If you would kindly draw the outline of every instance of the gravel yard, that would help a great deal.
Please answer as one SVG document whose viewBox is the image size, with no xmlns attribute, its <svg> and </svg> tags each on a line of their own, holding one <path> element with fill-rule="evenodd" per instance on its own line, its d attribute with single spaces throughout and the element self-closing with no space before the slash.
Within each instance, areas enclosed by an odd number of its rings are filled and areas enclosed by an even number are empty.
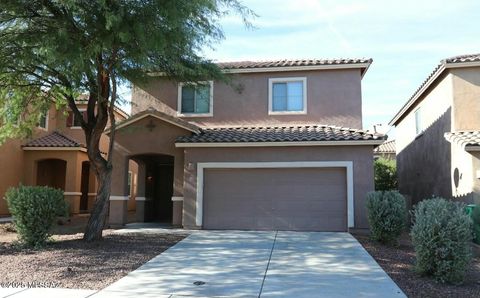
<svg viewBox="0 0 480 298">
<path fill-rule="evenodd" d="M 401 238 L 399 247 L 387 247 L 370 240 L 368 236 L 360 235 L 354 235 L 355 237 L 404 292 L 409 297 L 480 297 L 480 258 L 473 259 L 472 263 L 467 273 L 466 279 L 464 284 L 459 286 L 441 284 L 428 277 L 422 277 L 414 272 L 415 254 L 409 236 L 405 235 Z"/>
<path fill-rule="evenodd" d="M 80 227 L 81 223 L 73 223 L 70 230 L 67 225 L 55 227 L 57 232 L 61 229 L 61 235 L 53 235 L 54 242 L 39 250 L 30 250 L 18 247 L 14 242 L 16 235 L 0 224 L 0 276 L 0 282 L 14 282 L 18 283 L 35 282 L 53 282 L 59 287 L 66 288 L 89 289 L 101 289 L 119 279 L 184 238 L 187 235 L 157 234 L 116 234 L 111 230 L 104 230 L 104 239 L 98 242 L 90 243 L 82 242 L 82 233 L 70 234 Z"/>
</svg>

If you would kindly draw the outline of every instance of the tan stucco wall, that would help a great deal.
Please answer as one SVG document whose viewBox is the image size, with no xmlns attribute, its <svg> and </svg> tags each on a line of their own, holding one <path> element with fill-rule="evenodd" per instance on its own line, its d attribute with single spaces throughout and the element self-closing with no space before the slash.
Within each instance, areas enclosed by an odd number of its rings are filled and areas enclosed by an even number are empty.
<svg viewBox="0 0 480 298">
<path fill-rule="evenodd" d="M 241 93 L 230 86 L 220 82 L 214 82 L 213 89 L 213 117 L 188 117 L 184 119 L 206 126 L 245 125 L 300 123 L 312 123 L 327 124 L 355 128 L 362 128 L 361 78 L 360 70 L 329 70 L 294 72 L 279 72 L 238 74 L 232 75 L 232 82 L 243 87 Z M 268 79 L 282 77 L 307 77 L 307 115 L 268 115 Z M 152 107 L 168 113 L 177 112 L 178 92 L 178 84 L 162 78 L 158 78 L 143 88 L 135 87 L 132 92 L 132 115 Z M 166 108 L 162 103 L 167 104 Z"/>
<path fill-rule="evenodd" d="M 18 140 L 10 140 L 3 144 L 0 148 L 0 216 L 9 214 L 7 203 L 4 199 L 5 193 L 10 187 L 18 186 L 19 183 L 23 181 L 23 151 L 21 148 L 21 142 Z"/>
<path fill-rule="evenodd" d="M 259 148 L 185 148 L 185 169 L 183 223 L 184 227 L 199 228 L 195 226 L 196 210 L 196 174 L 198 162 L 255 162 L 262 161 L 266 162 L 299 161 L 353 161 L 354 191 L 355 228 L 359 229 L 368 228 L 365 209 L 365 199 L 367 192 L 374 190 L 373 169 L 373 155 L 371 146 L 338 146 L 333 147 L 273 147 L 267 148 L 263 147 Z"/>
<path fill-rule="evenodd" d="M 453 82 L 453 97 L 454 103 L 452 111 L 453 127 L 456 131 L 467 130 L 479 130 L 480 128 L 480 67 L 476 67 L 474 68 L 459 68 L 451 70 Z"/>
<path fill-rule="evenodd" d="M 415 112 L 419 107 L 421 110 L 421 119 L 422 127 L 426 130 L 442 117 L 452 105 L 453 99 L 453 88 L 452 75 L 449 74 L 441 80 L 437 85 L 424 95 L 420 103 L 413 108 L 411 110 L 401 121 L 396 127 L 396 150 L 398 154 L 413 142 L 416 138 Z M 452 129 L 450 127 L 446 129 Z"/>
</svg>

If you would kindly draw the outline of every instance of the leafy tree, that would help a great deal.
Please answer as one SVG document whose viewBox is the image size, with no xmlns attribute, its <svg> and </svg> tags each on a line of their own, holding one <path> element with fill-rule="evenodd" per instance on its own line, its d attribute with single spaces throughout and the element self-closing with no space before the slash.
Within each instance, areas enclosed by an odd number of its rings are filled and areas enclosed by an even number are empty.
<svg viewBox="0 0 480 298">
<path fill-rule="evenodd" d="M 398 186 L 397 179 L 397 175 L 396 164 L 395 160 L 391 160 L 382 158 L 380 158 L 374 161 L 374 172 L 375 186 L 375 190 L 379 191 L 396 190 Z"/>
<path fill-rule="evenodd" d="M 41 113 L 54 103 L 59 107 L 68 106 L 80 122 L 86 138 L 87 153 L 99 184 L 96 201 L 83 238 L 88 241 L 100 239 L 106 219 L 112 172 L 112 152 L 115 135 L 114 107 L 121 99 L 117 93 L 117 85 L 131 80 L 137 84 L 147 83 L 152 72 L 160 72 L 175 80 L 197 81 L 203 78 L 225 79 L 218 67 L 201 55 L 201 50 L 224 37 L 218 20 L 226 14 L 234 13 L 240 16 L 246 24 L 253 13 L 237 0 L 97 0 L 10 0 L 0 2 L 0 114 L 2 125 L 0 129 L 0 141 L 28 134 L 38 121 Z M 112 128 L 107 159 L 102 156 L 99 146 L 100 138 L 109 122 Z M 77 107 L 75 100 L 80 93 L 88 93 L 87 115 L 85 120 Z"/>
</svg>

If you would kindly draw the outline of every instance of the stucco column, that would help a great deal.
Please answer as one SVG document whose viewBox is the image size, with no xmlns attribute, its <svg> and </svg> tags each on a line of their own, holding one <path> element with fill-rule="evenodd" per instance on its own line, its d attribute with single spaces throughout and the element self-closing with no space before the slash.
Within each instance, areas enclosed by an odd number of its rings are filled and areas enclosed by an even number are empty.
<svg viewBox="0 0 480 298">
<path fill-rule="evenodd" d="M 182 226 L 183 210 L 183 191 L 184 187 L 183 183 L 184 169 L 184 159 L 183 154 L 178 154 L 174 160 L 174 178 L 173 193 L 172 202 L 173 206 L 172 207 L 172 226 Z"/>
<path fill-rule="evenodd" d="M 66 169 L 66 174 L 65 189 L 64 193 L 65 199 L 69 206 L 69 211 L 71 215 L 78 214 L 80 210 L 81 188 L 82 164 L 83 159 L 81 157 L 79 153 L 76 153 L 74 158 L 67 160 Z"/>
<path fill-rule="evenodd" d="M 125 154 L 118 150 L 113 151 L 112 161 L 113 165 L 111 192 L 109 211 L 109 225 L 113 227 L 124 226 L 127 222 L 129 193 L 128 186 L 128 159 Z"/>
<path fill-rule="evenodd" d="M 137 195 L 135 199 L 136 201 L 136 221 L 141 222 L 145 222 L 146 217 L 145 219 L 146 202 L 147 198 L 145 196 L 145 188 L 146 170 L 146 166 L 144 162 L 137 162 L 138 166 L 137 183 Z"/>
</svg>

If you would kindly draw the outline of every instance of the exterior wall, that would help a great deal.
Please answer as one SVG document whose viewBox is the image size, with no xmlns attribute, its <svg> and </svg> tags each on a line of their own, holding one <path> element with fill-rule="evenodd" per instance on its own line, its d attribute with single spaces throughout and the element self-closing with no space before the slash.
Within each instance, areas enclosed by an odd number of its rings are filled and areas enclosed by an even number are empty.
<svg viewBox="0 0 480 298">
<path fill-rule="evenodd" d="M 480 128 L 480 80 L 480 70 L 479 66 L 474 68 L 459 68 L 451 70 L 453 82 L 453 101 L 454 101 L 452 113 L 453 120 L 452 127 L 455 131 L 470 130 L 479 130 Z"/>
<path fill-rule="evenodd" d="M 26 151 L 24 157 L 23 180 L 26 185 L 37 185 L 37 162 L 41 160 L 50 159 L 60 159 L 67 162 L 66 171 L 65 191 L 66 193 L 65 198 L 69 204 L 70 208 L 70 213 L 75 214 L 79 213 L 80 201 L 80 194 L 79 196 L 81 181 L 81 169 L 83 161 L 89 161 L 86 153 L 78 151 Z"/>
<path fill-rule="evenodd" d="M 304 123 L 331 124 L 353 128 L 362 128 L 361 77 L 360 69 L 328 70 L 293 72 L 280 72 L 233 74 L 231 76 L 234 87 L 220 82 L 215 82 L 213 86 L 213 117 L 185 117 L 187 121 L 192 121 L 202 126 L 270 125 L 292 123 Z M 307 77 L 307 115 L 268 115 L 268 79 L 281 77 Z M 152 107 L 169 114 L 175 114 L 177 110 L 178 94 L 178 84 L 160 77 L 141 89 L 137 86 L 132 91 L 132 115 Z"/>
<path fill-rule="evenodd" d="M 472 202 L 476 204 L 480 204 L 480 152 L 476 151 L 478 152 L 471 152 L 473 161 L 473 167 L 472 165 L 473 174 L 472 174 L 474 181 L 473 180 L 473 185 Z"/>
<path fill-rule="evenodd" d="M 365 199 L 367 192 L 374 190 L 373 169 L 373 161 L 372 146 L 334 146 L 330 147 L 278 147 L 238 148 L 185 148 L 185 163 L 183 219 L 183 226 L 187 228 L 201 228 L 195 225 L 196 213 L 196 165 L 200 162 L 261 162 L 312 161 L 353 161 L 354 191 L 354 209 L 355 215 L 354 222 L 355 228 L 360 229 L 368 228 L 365 209 Z"/>
<path fill-rule="evenodd" d="M 398 124 L 396 130 L 397 170 L 400 193 L 410 196 L 413 204 L 433 195 L 443 196 L 448 198 L 452 196 L 451 178 L 451 156 L 452 152 L 451 145 L 444 137 L 444 133 L 452 131 L 451 107 L 453 99 L 453 92 L 452 75 L 449 74 L 441 79 L 439 83 L 428 91 L 421 102 L 410 111 Z M 417 108 L 422 108 L 421 121 L 424 132 L 416 136 L 415 121 L 415 112 Z"/>
<path fill-rule="evenodd" d="M 7 203 L 4 199 L 5 193 L 10 187 L 18 186 L 19 183 L 23 182 L 23 151 L 21 148 L 21 142 L 18 140 L 10 140 L 3 144 L 0 148 L 0 166 L 2 170 L 0 170 L 0 216 L 7 216 L 9 213 Z"/>
</svg>

